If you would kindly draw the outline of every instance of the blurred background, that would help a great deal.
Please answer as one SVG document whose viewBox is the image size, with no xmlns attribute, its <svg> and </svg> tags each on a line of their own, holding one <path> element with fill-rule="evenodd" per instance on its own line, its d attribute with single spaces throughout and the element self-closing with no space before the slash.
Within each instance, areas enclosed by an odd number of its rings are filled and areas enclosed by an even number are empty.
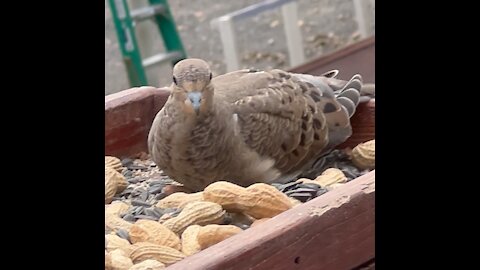
<svg viewBox="0 0 480 270">
<path fill-rule="evenodd" d="M 276 68 L 287 69 L 299 65 L 290 61 L 286 34 L 287 28 L 295 32 L 298 28 L 302 53 L 302 63 L 312 60 L 322 55 L 335 51 L 375 33 L 375 14 L 374 1 L 364 0 L 298 0 L 296 1 L 279 1 L 282 5 L 271 8 L 266 8 L 257 14 L 250 16 L 247 11 L 242 19 L 234 20 L 231 25 L 234 36 L 239 68 Z M 172 19 L 186 56 L 205 59 L 210 65 L 214 75 L 225 73 L 228 67 L 219 28 L 212 21 L 224 15 L 255 5 L 267 2 L 273 3 L 278 1 L 252 0 L 171 0 L 163 1 L 170 11 Z M 112 2 L 119 7 L 123 0 L 105 0 L 105 95 L 128 89 L 131 85 L 121 51 L 111 7 Z M 166 51 L 163 39 L 171 39 L 171 36 L 161 36 L 159 29 L 159 23 L 153 19 L 148 19 L 134 25 L 134 35 L 138 44 L 138 49 L 143 59 Z M 148 84 L 157 87 L 165 86 L 171 83 L 171 60 L 144 69 Z M 145 7 L 152 7 L 148 0 L 124 0 L 130 13 Z M 285 28 L 285 18 L 293 18 L 296 22 L 296 26 L 289 25 Z M 117 27 L 126 25 L 117 21 Z M 294 2 L 294 6 L 284 4 Z M 121 16 L 121 9 L 117 14 Z"/>
</svg>

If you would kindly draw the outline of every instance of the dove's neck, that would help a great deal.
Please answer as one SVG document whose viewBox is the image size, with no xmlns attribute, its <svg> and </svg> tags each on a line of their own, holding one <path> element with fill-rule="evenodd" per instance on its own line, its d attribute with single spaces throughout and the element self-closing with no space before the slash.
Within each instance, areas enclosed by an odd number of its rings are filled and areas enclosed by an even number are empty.
<svg viewBox="0 0 480 270">
<path fill-rule="evenodd" d="M 209 141 L 211 143 L 215 143 L 217 134 L 233 133 L 233 127 L 231 122 L 233 117 L 231 111 L 227 105 L 222 101 L 215 99 L 212 91 L 205 91 L 202 97 L 201 105 L 198 114 L 188 111 L 183 110 L 183 102 L 173 106 L 179 106 L 173 110 L 180 113 L 169 113 L 176 127 L 176 134 L 173 139 L 172 143 L 181 144 L 186 147 L 194 147 L 200 144 L 205 144 Z M 231 116 L 227 119 L 227 115 Z"/>
<path fill-rule="evenodd" d="M 214 95 L 206 96 L 205 102 L 200 109 L 200 113 L 193 117 L 191 124 L 191 130 L 209 130 L 208 134 L 213 133 L 220 131 L 225 132 L 225 130 L 230 123 L 226 120 L 227 115 L 232 115 L 231 111 L 223 102 L 218 100 L 214 100 Z"/>
<path fill-rule="evenodd" d="M 201 112 L 184 123 L 177 122 L 176 136 L 174 137 L 172 142 L 175 143 L 177 160 L 179 162 L 189 161 L 185 164 L 192 162 L 194 163 L 209 162 L 217 163 L 216 158 L 220 155 L 224 155 L 228 152 L 237 152 L 238 144 L 232 122 L 233 117 L 231 112 L 227 106 L 223 106 L 217 102 L 212 102 L 211 106 L 207 112 Z"/>
</svg>

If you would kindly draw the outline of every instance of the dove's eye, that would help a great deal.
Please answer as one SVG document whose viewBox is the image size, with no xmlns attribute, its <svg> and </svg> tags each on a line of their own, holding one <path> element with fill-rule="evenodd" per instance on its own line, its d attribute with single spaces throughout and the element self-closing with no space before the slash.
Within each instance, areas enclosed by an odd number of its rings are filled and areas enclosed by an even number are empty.
<svg viewBox="0 0 480 270">
<path fill-rule="evenodd" d="M 177 85 L 177 81 L 175 76 L 173 76 L 173 81 L 175 84 L 176 85 Z"/>
</svg>

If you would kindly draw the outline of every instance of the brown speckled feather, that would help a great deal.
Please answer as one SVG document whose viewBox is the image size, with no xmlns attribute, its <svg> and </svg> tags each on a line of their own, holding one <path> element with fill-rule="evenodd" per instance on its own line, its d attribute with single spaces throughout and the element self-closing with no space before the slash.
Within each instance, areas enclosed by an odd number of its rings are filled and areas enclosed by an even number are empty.
<svg viewBox="0 0 480 270">
<path fill-rule="evenodd" d="M 188 59 L 180 62 L 174 69 L 174 76 L 176 83 L 172 85 L 172 95 L 155 119 L 148 140 L 150 151 L 154 160 L 170 177 L 194 190 L 200 190 L 213 181 L 226 180 L 245 186 L 257 182 L 287 181 L 295 177 L 327 151 L 346 140 L 351 134 L 350 119 L 358 103 L 362 84 L 360 76 L 355 76 L 348 82 L 335 79 L 337 72 L 333 71 L 321 77 L 301 74 L 294 74 L 279 70 L 263 71 L 241 70 L 225 74 L 212 79 L 208 77 L 210 70 L 204 61 L 196 59 Z"/>
</svg>

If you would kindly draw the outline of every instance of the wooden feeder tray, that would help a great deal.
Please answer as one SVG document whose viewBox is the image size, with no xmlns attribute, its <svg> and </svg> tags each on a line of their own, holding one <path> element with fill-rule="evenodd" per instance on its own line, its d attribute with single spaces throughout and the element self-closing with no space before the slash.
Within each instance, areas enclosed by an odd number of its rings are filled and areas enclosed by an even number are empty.
<svg viewBox="0 0 480 270">
<path fill-rule="evenodd" d="M 280 214 L 271 219 L 182 260 L 168 267 L 169 270 L 189 270 L 292 269 L 375 269 L 375 170 L 366 174 L 351 181 L 340 187 Z M 141 151 L 147 152 L 147 137 L 152 122 L 156 114 L 166 102 L 169 93 L 165 88 L 145 87 L 138 87 L 105 96 L 105 154 L 122 158 L 130 156 Z M 373 37 L 358 42 L 343 49 L 293 69 L 289 71 L 317 75 L 332 69 L 340 69 L 339 78 L 346 79 L 359 72 L 365 81 L 374 83 L 374 59 L 375 41 Z M 360 105 L 352 119 L 353 133 L 352 137 L 337 148 L 353 147 L 358 144 L 375 138 L 375 99 Z"/>
</svg>

